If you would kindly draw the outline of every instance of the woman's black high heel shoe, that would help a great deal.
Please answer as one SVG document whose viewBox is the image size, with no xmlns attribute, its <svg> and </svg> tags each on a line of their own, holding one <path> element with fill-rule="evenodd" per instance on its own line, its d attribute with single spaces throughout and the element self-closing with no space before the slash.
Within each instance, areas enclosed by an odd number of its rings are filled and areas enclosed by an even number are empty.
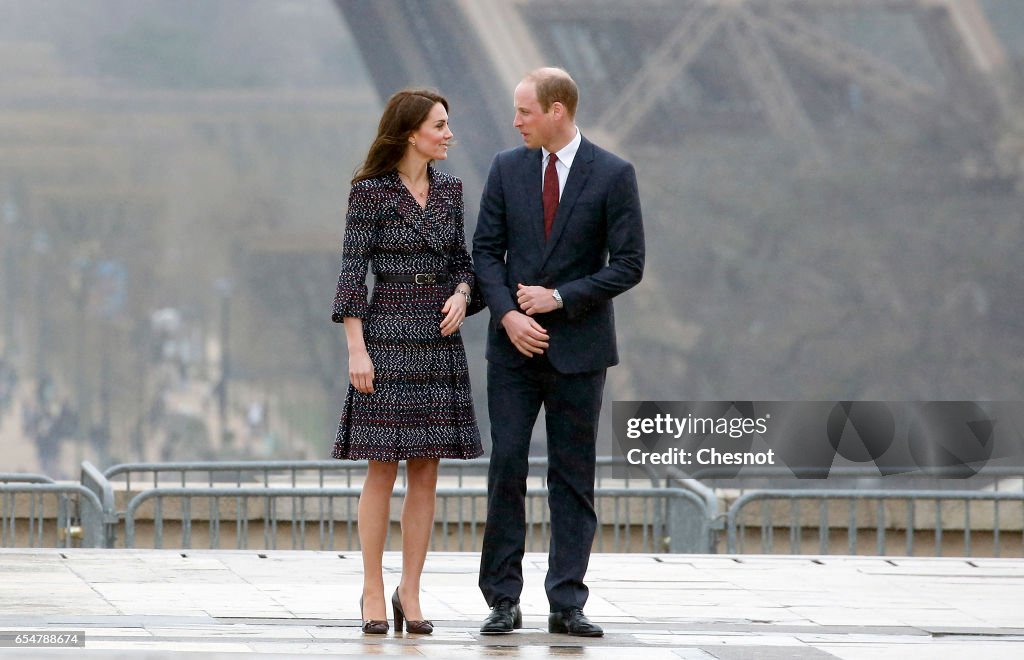
<svg viewBox="0 0 1024 660">
<path fill-rule="evenodd" d="M 365 634 L 373 634 L 380 635 L 387 634 L 389 628 L 389 624 L 387 620 L 368 620 L 363 617 L 363 597 L 361 596 L 359 601 L 360 607 L 360 612 L 362 623 L 362 632 Z"/>
<path fill-rule="evenodd" d="M 405 618 L 404 611 L 401 604 L 397 587 L 392 597 L 392 603 L 394 610 L 395 624 L 397 632 L 403 632 L 403 621 L 408 632 L 418 634 L 432 634 L 433 630 L 433 625 L 431 621 L 427 620 L 408 620 Z"/>
</svg>

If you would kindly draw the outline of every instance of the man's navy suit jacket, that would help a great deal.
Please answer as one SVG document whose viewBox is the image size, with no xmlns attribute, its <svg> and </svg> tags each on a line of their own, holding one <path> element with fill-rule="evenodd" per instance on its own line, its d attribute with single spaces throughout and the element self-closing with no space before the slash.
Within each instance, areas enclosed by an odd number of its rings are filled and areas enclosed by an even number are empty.
<svg viewBox="0 0 1024 660">
<path fill-rule="evenodd" d="M 641 209 L 634 167 L 628 162 L 582 138 L 563 189 L 550 237 L 545 241 L 543 224 L 541 150 L 521 147 L 499 153 L 494 160 L 482 195 L 473 252 L 477 284 L 491 312 L 486 359 L 510 367 L 520 366 L 528 359 L 516 350 L 500 323 L 507 311 L 519 308 L 516 301 L 517 283 L 557 288 L 564 302 L 563 309 L 533 316 L 550 336 L 547 356 L 552 366 L 561 373 L 579 373 L 601 369 L 618 364 L 612 298 L 638 284 L 643 274 L 645 251 Z"/>
</svg>

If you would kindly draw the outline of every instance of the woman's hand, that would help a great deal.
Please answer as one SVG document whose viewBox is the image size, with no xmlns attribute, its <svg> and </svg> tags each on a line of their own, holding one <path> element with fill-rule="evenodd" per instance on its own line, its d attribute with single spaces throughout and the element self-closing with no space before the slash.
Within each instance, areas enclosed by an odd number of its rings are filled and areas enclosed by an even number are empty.
<svg viewBox="0 0 1024 660">
<path fill-rule="evenodd" d="M 371 360 L 366 350 L 360 351 L 350 351 L 349 358 L 349 373 L 350 381 L 357 391 L 367 394 L 372 394 L 374 391 L 373 380 L 374 382 L 374 368 Z"/>
<path fill-rule="evenodd" d="M 454 294 L 448 298 L 441 310 L 445 316 L 440 324 L 440 328 L 442 336 L 449 336 L 459 330 L 466 316 L 467 304 L 467 299 L 465 295 L 458 290 Z"/>
</svg>

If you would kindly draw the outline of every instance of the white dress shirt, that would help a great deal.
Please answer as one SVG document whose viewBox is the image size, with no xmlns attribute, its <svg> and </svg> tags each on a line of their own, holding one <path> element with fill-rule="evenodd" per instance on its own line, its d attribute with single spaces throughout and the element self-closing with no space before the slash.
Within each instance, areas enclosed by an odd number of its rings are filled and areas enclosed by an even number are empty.
<svg viewBox="0 0 1024 660">
<path fill-rule="evenodd" d="M 577 127 L 574 138 L 564 147 L 556 153 L 557 159 L 555 166 L 559 182 L 559 200 L 565 187 L 566 181 L 574 159 L 579 147 L 581 143 L 581 135 Z M 542 187 L 544 174 L 548 164 L 549 156 L 550 152 L 542 147 L 542 169 L 541 167 Z"/>
</svg>

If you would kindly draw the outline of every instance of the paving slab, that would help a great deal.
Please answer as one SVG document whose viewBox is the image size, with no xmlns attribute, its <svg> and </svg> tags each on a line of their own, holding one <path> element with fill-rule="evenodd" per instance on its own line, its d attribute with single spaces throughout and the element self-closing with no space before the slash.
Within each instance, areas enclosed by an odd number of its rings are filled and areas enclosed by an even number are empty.
<svg viewBox="0 0 1024 660">
<path fill-rule="evenodd" d="M 475 584 L 479 556 L 473 553 L 431 553 L 423 577 L 422 607 L 437 625 L 435 635 L 394 634 L 365 637 L 358 628 L 361 561 L 357 553 L 302 551 L 0 549 L 0 631 L 85 631 L 84 649 L 0 648 L 0 657 L 237 658 L 249 654 L 296 658 L 305 656 L 435 658 L 558 658 L 670 660 L 821 660 L 985 658 L 1024 658 L 1024 559 L 898 559 L 859 557 L 595 554 L 590 562 L 588 615 L 607 630 L 604 638 L 584 639 L 546 633 L 547 603 L 543 588 L 546 555 L 530 553 L 524 558 L 523 629 L 504 636 L 482 636 L 477 629 L 487 610 Z M 398 584 L 401 554 L 385 553 L 385 581 L 389 589 Z"/>
</svg>

